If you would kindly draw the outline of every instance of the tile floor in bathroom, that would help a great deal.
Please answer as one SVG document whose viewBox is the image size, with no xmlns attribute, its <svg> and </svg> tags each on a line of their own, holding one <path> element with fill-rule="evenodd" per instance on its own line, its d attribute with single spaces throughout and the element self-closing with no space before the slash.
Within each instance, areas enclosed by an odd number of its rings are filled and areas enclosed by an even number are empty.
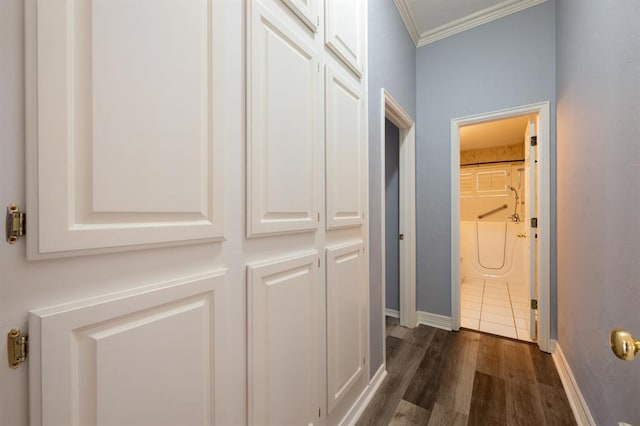
<svg viewBox="0 0 640 426">
<path fill-rule="evenodd" d="M 526 341 L 530 341 L 529 324 L 530 309 L 529 304 L 529 291 L 524 283 L 507 283 L 507 281 L 482 279 L 465 279 L 461 286 L 461 323 L 462 327 L 468 328 L 502 336 Z"/>
</svg>

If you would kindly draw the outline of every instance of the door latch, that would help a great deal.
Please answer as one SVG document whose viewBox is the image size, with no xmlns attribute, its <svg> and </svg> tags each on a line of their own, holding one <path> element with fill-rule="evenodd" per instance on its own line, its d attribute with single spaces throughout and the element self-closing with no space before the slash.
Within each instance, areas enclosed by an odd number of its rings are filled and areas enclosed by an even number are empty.
<svg viewBox="0 0 640 426">
<path fill-rule="evenodd" d="M 18 207 L 14 204 L 10 204 L 7 208 L 6 219 L 6 239 L 9 244 L 13 244 L 21 237 L 25 235 L 26 231 L 26 214 L 21 212 Z"/>
</svg>

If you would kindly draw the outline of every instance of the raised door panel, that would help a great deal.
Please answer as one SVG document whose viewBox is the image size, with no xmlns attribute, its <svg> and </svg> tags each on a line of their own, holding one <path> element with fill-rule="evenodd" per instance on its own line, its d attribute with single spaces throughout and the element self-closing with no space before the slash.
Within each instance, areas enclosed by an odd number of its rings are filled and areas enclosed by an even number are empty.
<svg viewBox="0 0 640 426">
<path fill-rule="evenodd" d="M 216 423 L 216 399 L 224 390 L 224 328 L 224 271 L 191 278 L 34 311 L 30 315 L 30 361 L 31 422 L 37 425 L 90 424 L 99 426 L 132 424 L 163 425 L 211 425 Z"/>
<path fill-rule="evenodd" d="M 360 90 L 330 66 L 326 68 L 326 86 L 325 93 L 326 99 L 325 126 L 326 148 L 326 189 L 327 229 L 333 229 L 354 226 L 361 226 L 363 222 L 362 211 L 362 187 L 363 117 L 364 110 Z"/>
<path fill-rule="evenodd" d="M 364 364 L 366 345 L 366 288 L 363 276 L 364 269 L 363 258 L 363 243 L 357 243 L 326 250 L 327 264 L 327 309 L 326 313 L 327 323 L 327 395 L 329 415 L 343 401 L 350 408 L 366 384 Z"/>
<path fill-rule="evenodd" d="M 318 0 L 282 0 L 309 28 L 315 32 L 317 31 L 319 23 L 318 8 Z"/>
<path fill-rule="evenodd" d="M 362 0 L 325 0 L 325 43 L 358 77 L 362 76 L 364 69 L 363 63 L 364 39 L 364 21 Z"/>
<path fill-rule="evenodd" d="M 248 267 L 248 294 L 249 398 L 249 424 L 263 425 L 304 425 L 315 424 L 318 419 L 320 337 L 319 328 L 320 305 L 322 293 L 318 278 L 318 254 L 314 253 L 289 259 Z"/>
<path fill-rule="evenodd" d="M 206 239 L 221 239 L 223 234 L 223 157 L 219 126 L 218 79 L 214 79 L 217 54 L 211 43 L 213 7 L 210 0 L 195 0 L 187 2 L 164 2 L 99 0 L 68 2 L 42 0 L 37 2 L 36 60 L 30 67 L 35 71 L 31 109 L 28 154 L 29 176 L 37 176 L 29 187 L 30 212 L 37 212 L 37 221 L 31 221 L 30 253 L 34 255 L 132 247 L 154 243 L 174 243 Z"/>
<path fill-rule="evenodd" d="M 250 45 L 248 55 L 248 124 L 247 199 L 248 211 L 247 226 L 248 236 L 310 231 L 317 229 L 318 220 L 316 207 L 318 170 L 316 166 L 319 131 L 318 123 L 321 118 L 319 91 L 319 66 L 314 49 L 257 2 L 252 2 Z"/>
</svg>

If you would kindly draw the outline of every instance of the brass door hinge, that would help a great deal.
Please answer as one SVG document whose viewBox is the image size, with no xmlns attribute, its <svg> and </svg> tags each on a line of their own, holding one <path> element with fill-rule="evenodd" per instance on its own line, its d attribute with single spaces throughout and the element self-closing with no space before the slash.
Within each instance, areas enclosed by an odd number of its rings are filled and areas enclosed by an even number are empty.
<svg viewBox="0 0 640 426">
<path fill-rule="evenodd" d="M 6 220 L 6 239 L 9 244 L 13 244 L 21 237 L 25 235 L 26 231 L 26 214 L 21 212 L 15 204 L 11 204 L 7 207 Z"/>
<path fill-rule="evenodd" d="M 28 354 L 28 335 L 22 335 L 19 329 L 11 329 L 7 336 L 7 349 L 9 368 L 16 369 L 21 364 L 26 361 Z"/>
</svg>

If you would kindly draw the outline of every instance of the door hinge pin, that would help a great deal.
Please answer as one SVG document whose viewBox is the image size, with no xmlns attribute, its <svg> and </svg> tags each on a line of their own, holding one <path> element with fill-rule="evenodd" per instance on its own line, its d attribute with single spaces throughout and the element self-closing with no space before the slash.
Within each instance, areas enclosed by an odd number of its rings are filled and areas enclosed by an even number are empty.
<svg viewBox="0 0 640 426">
<path fill-rule="evenodd" d="M 7 349 L 9 368 L 16 369 L 21 364 L 26 361 L 28 354 L 28 335 L 22 335 L 19 329 L 11 329 L 7 336 Z"/>
<path fill-rule="evenodd" d="M 25 235 L 26 231 L 26 214 L 21 212 L 18 207 L 14 204 L 10 204 L 7 208 L 6 219 L 6 239 L 9 244 L 13 244 L 21 237 Z"/>
</svg>

